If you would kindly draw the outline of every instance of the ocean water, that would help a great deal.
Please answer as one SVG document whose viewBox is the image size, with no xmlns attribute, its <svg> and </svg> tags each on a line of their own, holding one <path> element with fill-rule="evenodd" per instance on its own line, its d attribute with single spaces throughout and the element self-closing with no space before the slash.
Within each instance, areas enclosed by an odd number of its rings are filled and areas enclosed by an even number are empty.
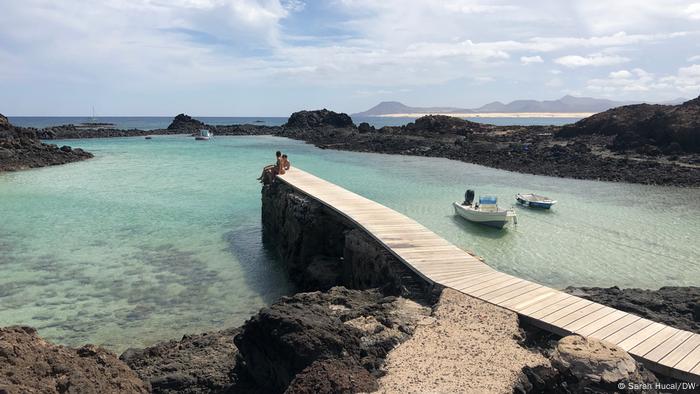
<svg viewBox="0 0 700 394">
<path fill-rule="evenodd" d="M 125 129 L 136 129 L 149 130 L 165 128 L 171 123 L 173 117 L 99 117 L 94 120 L 87 117 L 28 117 L 24 116 L 14 117 L 7 117 L 13 125 L 40 128 L 69 124 L 77 124 L 94 121 L 114 124 L 116 128 Z M 580 118 L 465 118 L 472 121 L 500 125 L 561 125 L 576 122 Z M 214 125 L 249 124 L 257 125 L 279 126 L 287 122 L 288 117 L 194 117 L 207 124 Z M 378 128 L 385 126 L 399 126 L 414 121 L 415 117 L 353 117 L 353 121 L 357 124 L 366 122 Z"/>
<path fill-rule="evenodd" d="M 508 273 L 558 288 L 575 285 L 658 288 L 667 285 L 698 285 L 700 281 L 700 190 L 573 180 L 520 174 L 442 159 L 321 150 L 303 142 L 274 137 L 220 137 L 208 142 L 195 142 L 191 137 L 156 136 L 151 140 L 126 138 L 56 141 L 95 152 L 94 160 L 0 175 L 0 326 L 23 323 L 37 327 L 41 335 L 64 344 L 98 343 L 118 351 L 190 333 L 238 325 L 261 307 L 294 290 L 274 254 L 261 241 L 259 172 L 278 148 L 288 154 L 293 164 L 410 216 L 457 245 L 484 257 L 489 265 Z M 451 202 L 462 199 L 466 188 L 499 196 L 501 206 L 511 205 L 517 192 L 539 192 L 560 201 L 551 212 L 517 208 L 520 223 L 504 232 L 468 223 L 453 214 Z"/>
</svg>

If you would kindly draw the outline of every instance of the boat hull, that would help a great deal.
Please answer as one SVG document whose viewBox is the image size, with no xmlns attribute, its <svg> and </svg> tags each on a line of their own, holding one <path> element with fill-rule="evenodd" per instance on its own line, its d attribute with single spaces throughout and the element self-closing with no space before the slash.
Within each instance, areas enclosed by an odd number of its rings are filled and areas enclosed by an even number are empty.
<svg viewBox="0 0 700 394">
<path fill-rule="evenodd" d="M 195 140 L 204 141 L 206 141 L 210 139 L 210 137 L 206 137 L 199 136 L 195 137 Z"/>
<path fill-rule="evenodd" d="M 516 196 L 516 201 L 522 205 L 528 207 L 544 209 L 549 209 L 557 202 L 555 201 L 537 201 L 529 200 L 519 195 Z"/>
<path fill-rule="evenodd" d="M 490 227 L 501 229 L 505 227 L 514 218 L 508 211 L 484 212 L 466 208 L 456 201 L 453 205 L 456 214 L 468 221 Z"/>
</svg>

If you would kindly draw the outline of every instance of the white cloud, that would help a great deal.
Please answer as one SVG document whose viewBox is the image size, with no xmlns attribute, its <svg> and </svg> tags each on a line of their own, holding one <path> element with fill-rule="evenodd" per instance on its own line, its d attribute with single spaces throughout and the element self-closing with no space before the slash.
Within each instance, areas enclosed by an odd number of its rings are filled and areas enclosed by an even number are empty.
<svg viewBox="0 0 700 394">
<path fill-rule="evenodd" d="M 679 91 L 690 94 L 694 97 L 700 93 L 700 64 L 695 64 L 690 66 L 679 68 L 679 69 L 676 75 L 668 76 L 661 78 L 660 82 L 671 84 Z"/>
<path fill-rule="evenodd" d="M 539 63 L 543 63 L 544 61 L 541 56 L 537 55 L 535 56 L 521 56 L 520 59 L 521 64 L 526 65 Z"/>
<path fill-rule="evenodd" d="M 630 71 L 626 70 L 622 70 L 618 71 L 610 72 L 609 77 L 609 78 L 616 79 L 627 79 L 631 78 L 633 74 Z"/>
<path fill-rule="evenodd" d="M 416 94 L 422 86 L 433 95 L 449 82 L 468 86 L 489 81 L 496 99 L 507 100 L 519 96 L 523 88 L 533 88 L 533 94 L 545 95 L 549 86 L 557 91 L 583 89 L 584 80 L 596 79 L 636 80 L 636 74 L 609 76 L 592 66 L 610 66 L 629 62 L 631 70 L 660 46 L 675 49 L 674 56 L 661 56 L 652 71 L 676 79 L 664 82 L 679 92 L 692 84 L 692 71 L 676 72 L 685 58 L 691 63 L 699 62 L 691 42 L 697 38 L 696 1 L 667 0 L 599 2 L 590 1 L 556 2 L 535 0 L 524 6 L 503 0 L 447 0 L 439 2 L 427 0 L 332 0 L 327 7 L 316 7 L 299 0 L 70 0 L 3 0 L 0 20 L 0 85 L 26 86 L 27 91 L 42 92 L 48 86 L 59 92 L 82 84 L 86 91 L 116 91 L 130 97 L 146 92 L 226 91 L 235 97 L 238 85 L 278 87 L 291 90 L 278 97 L 293 97 L 292 90 L 343 90 L 350 86 L 356 91 L 400 93 L 406 87 Z M 10 98 L 21 89 L 0 96 L 0 107 L 15 103 Z M 478 90 L 452 89 L 454 95 L 479 95 Z M 533 71 L 526 76 L 520 64 L 525 64 Z M 557 70 L 551 70 L 550 58 L 555 60 Z M 249 103 L 245 96 L 239 102 Z"/>
<path fill-rule="evenodd" d="M 697 55 L 687 58 L 688 63 L 689 62 L 696 62 L 700 61 L 700 55 Z"/>
<path fill-rule="evenodd" d="M 610 97 L 623 96 L 628 93 L 633 92 L 648 92 L 652 91 L 664 93 L 668 96 L 678 93 L 694 96 L 700 93 L 700 63 L 686 67 L 682 67 L 677 70 L 675 74 L 658 76 L 639 68 L 628 70 L 621 70 L 609 73 L 608 78 L 592 79 L 587 82 L 586 88 L 589 92 Z"/>
<path fill-rule="evenodd" d="M 557 58 L 553 61 L 556 63 L 571 68 L 590 66 L 607 66 L 621 64 L 630 61 L 630 59 L 625 57 L 614 55 L 593 54 L 588 56 L 570 55 Z"/>
<path fill-rule="evenodd" d="M 685 9 L 685 13 L 689 19 L 694 20 L 700 20 L 700 3 L 694 3 L 690 5 Z"/>
</svg>

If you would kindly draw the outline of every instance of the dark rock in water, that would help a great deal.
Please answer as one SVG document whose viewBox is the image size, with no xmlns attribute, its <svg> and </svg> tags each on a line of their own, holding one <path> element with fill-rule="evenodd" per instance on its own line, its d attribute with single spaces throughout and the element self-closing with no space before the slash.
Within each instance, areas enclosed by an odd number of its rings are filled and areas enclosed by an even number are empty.
<svg viewBox="0 0 700 394">
<path fill-rule="evenodd" d="M 686 287 L 663 287 L 657 290 L 638 289 L 634 288 L 622 289 L 615 287 L 608 288 L 586 287 L 569 287 L 565 289 L 566 292 L 624 311 L 683 330 L 691 331 L 700 334 L 700 320 L 697 312 L 700 301 L 700 287 L 690 286 Z"/>
<path fill-rule="evenodd" d="M 0 171 L 11 171 L 44 166 L 62 164 L 82 160 L 93 157 L 90 153 L 86 152 L 81 149 L 73 149 L 68 146 L 64 146 L 59 149 L 57 146 L 44 144 L 39 139 L 35 129 L 31 129 L 15 127 L 9 122 L 7 118 L 0 114 Z"/>
<path fill-rule="evenodd" d="M 325 359 L 315 361 L 299 373 L 296 376 L 285 391 L 285 394 L 324 394 L 347 393 L 367 393 L 372 392 L 378 389 L 378 385 L 376 379 L 365 369 L 358 364 L 354 359 L 347 357 L 339 359 Z"/>
<path fill-rule="evenodd" d="M 305 128 L 326 127 L 343 128 L 350 127 L 354 128 L 355 126 L 350 116 L 344 113 L 338 113 L 325 109 L 320 110 L 294 112 L 289 118 L 284 127 L 297 128 Z"/>
<path fill-rule="evenodd" d="M 202 122 L 191 117 L 191 116 L 181 113 L 176 116 L 171 123 L 167 128 L 169 130 L 174 130 L 189 131 L 198 130 L 201 128 L 205 128 L 206 125 Z"/>
<path fill-rule="evenodd" d="M 363 122 L 358 125 L 358 131 L 361 133 L 365 133 L 374 132 L 375 130 L 374 126 L 370 126 L 370 124 L 366 122 Z"/>
<path fill-rule="evenodd" d="M 109 351 L 93 345 L 85 345 L 78 349 L 55 345 L 40 338 L 34 328 L 14 326 L 0 329 L 0 393 L 125 393 L 150 393 L 150 386 L 145 383 L 125 364 Z"/>
<path fill-rule="evenodd" d="M 662 149 L 675 142 L 685 152 L 700 152 L 700 97 L 678 105 L 658 105 L 642 104 L 625 106 L 614 108 L 581 120 L 571 125 L 565 126 L 556 134 L 561 137 L 571 137 L 583 135 L 610 135 L 615 136 L 612 146 L 615 150 L 623 151 L 636 149 L 641 146 L 652 145 Z"/>
<path fill-rule="evenodd" d="M 446 133 L 462 135 L 468 134 L 483 129 L 483 125 L 478 123 L 455 117 L 443 115 L 426 115 L 417 119 L 412 123 L 407 124 L 405 128 L 412 131 L 421 131 L 433 133 Z"/>
<path fill-rule="evenodd" d="M 377 290 L 350 290 L 336 286 L 327 292 L 300 293 L 290 297 L 284 297 L 270 307 L 264 309 L 245 323 L 240 334 L 234 338 L 247 372 L 261 388 L 274 392 L 283 392 L 300 372 L 305 371 L 294 384 L 294 392 L 314 392 L 314 386 L 322 390 L 337 385 L 347 392 L 365 391 L 367 387 L 373 387 L 377 384 L 367 371 L 377 376 L 383 359 L 389 351 L 409 336 L 419 320 L 430 314 L 430 309 L 403 298 L 387 298 Z M 322 374 L 331 370 L 329 382 L 321 384 Z M 353 373 L 360 367 L 365 368 L 365 372 Z M 341 365 L 346 365 L 346 371 L 339 371 Z"/>
<path fill-rule="evenodd" d="M 195 335 L 184 335 L 180 341 L 173 340 L 159 343 L 153 346 L 143 349 L 128 349 L 119 357 L 145 381 L 151 384 L 153 393 L 188 393 L 192 394 L 221 392 L 236 384 L 236 376 L 235 372 L 237 349 L 233 343 L 233 337 L 238 333 L 239 329 L 226 330 Z"/>
<path fill-rule="evenodd" d="M 572 335 L 560 339 L 552 351 L 550 357 L 551 366 L 527 367 L 523 369 L 520 381 L 513 392 L 520 393 L 584 393 L 588 394 L 617 392 L 622 393 L 633 393 L 640 392 L 639 388 L 642 384 L 653 388 L 642 391 L 646 393 L 655 393 L 654 385 L 658 383 L 658 379 L 627 353 L 615 345 L 603 341 Z"/>
</svg>

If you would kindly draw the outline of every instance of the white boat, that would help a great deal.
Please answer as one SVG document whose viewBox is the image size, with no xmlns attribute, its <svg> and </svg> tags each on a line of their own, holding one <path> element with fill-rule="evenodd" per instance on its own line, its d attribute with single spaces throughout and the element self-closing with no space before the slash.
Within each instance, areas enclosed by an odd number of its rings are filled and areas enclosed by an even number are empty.
<svg viewBox="0 0 700 394">
<path fill-rule="evenodd" d="M 521 204 L 525 206 L 539 208 L 548 209 L 552 208 L 550 207 L 558 202 L 556 201 L 544 196 L 534 194 L 530 193 L 520 193 L 516 195 L 516 200 Z"/>
<path fill-rule="evenodd" d="M 511 222 L 517 225 L 517 217 L 515 211 L 511 209 L 503 209 L 497 206 L 497 198 L 493 196 L 483 196 L 479 198 L 479 203 L 473 203 L 474 192 L 468 189 L 464 203 L 454 202 L 453 206 L 456 214 L 469 221 L 488 226 L 498 228 L 502 228 Z"/>
<path fill-rule="evenodd" d="M 208 140 L 214 135 L 209 130 L 205 129 L 201 129 L 199 135 L 195 136 L 195 140 Z"/>
</svg>

